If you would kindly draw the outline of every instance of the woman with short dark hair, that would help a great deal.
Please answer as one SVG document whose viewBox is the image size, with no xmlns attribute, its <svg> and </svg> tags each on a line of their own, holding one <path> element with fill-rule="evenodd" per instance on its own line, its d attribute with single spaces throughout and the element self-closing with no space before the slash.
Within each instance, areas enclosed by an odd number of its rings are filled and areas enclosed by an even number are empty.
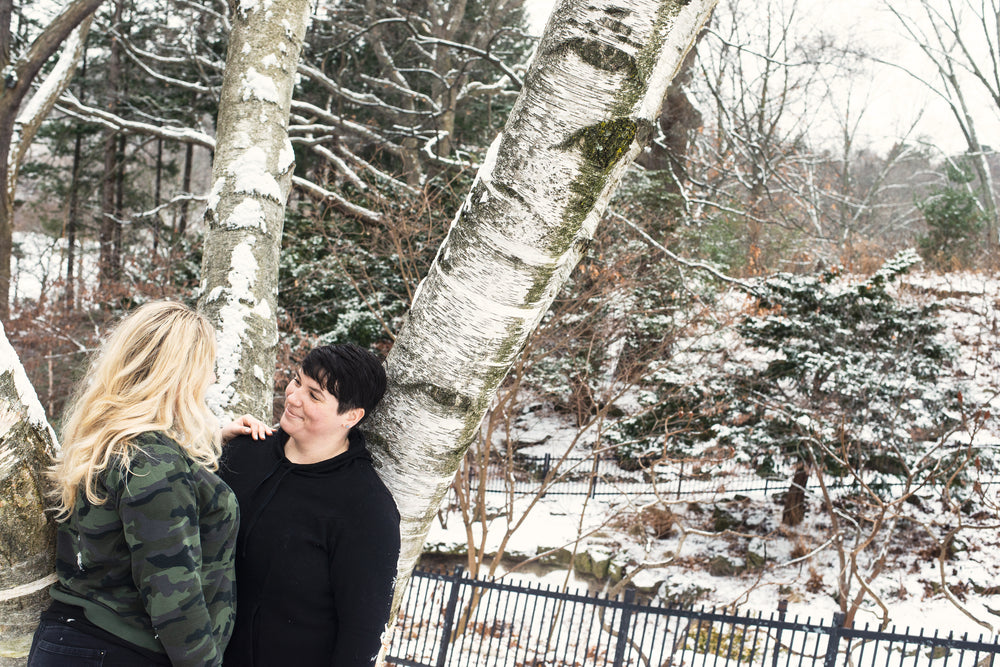
<svg viewBox="0 0 1000 667">
<path fill-rule="evenodd" d="M 238 605 L 236 627 L 225 657 L 225 665 L 285 666 L 291 656 L 297 667 L 357 667 L 373 665 L 385 638 L 399 550 L 399 516 L 394 501 L 374 470 L 362 433 L 356 428 L 376 407 L 385 391 L 386 377 L 381 361 L 371 352 L 350 344 L 318 347 L 309 353 L 285 389 L 285 403 L 279 429 L 258 443 L 250 435 L 236 438 L 225 447 L 219 473 L 237 494 L 244 519 L 240 529 L 237 552 Z M 247 429 L 255 422 L 244 418 Z"/>
</svg>

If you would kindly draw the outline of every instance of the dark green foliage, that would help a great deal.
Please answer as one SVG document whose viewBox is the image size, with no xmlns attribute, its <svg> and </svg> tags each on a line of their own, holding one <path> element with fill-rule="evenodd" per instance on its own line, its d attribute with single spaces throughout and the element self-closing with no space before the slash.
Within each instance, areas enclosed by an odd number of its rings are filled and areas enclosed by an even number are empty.
<svg viewBox="0 0 1000 667">
<path fill-rule="evenodd" d="M 286 220 L 280 264 L 279 305 L 295 324 L 305 332 L 324 335 L 330 342 L 350 341 L 366 347 L 388 337 L 386 328 L 405 310 L 406 305 L 398 296 L 400 279 L 390 258 L 374 256 L 363 248 L 347 243 L 344 238 L 331 238 L 311 221 L 296 215 L 289 215 Z M 359 271 L 391 284 L 389 289 L 374 288 Z"/>
<path fill-rule="evenodd" d="M 713 439 L 712 427 L 717 418 L 715 405 L 720 397 L 720 389 L 707 386 L 697 386 L 686 383 L 682 377 L 666 373 L 653 375 L 648 389 L 639 395 L 638 410 L 628 417 L 615 422 L 607 434 L 607 441 L 615 446 L 615 456 L 624 469 L 641 469 L 664 457 L 681 460 L 691 457 L 692 453 Z"/>
<path fill-rule="evenodd" d="M 893 475 L 906 474 L 913 463 L 908 456 L 921 450 L 923 440 L 937 440 L 953 426 L 962 406 L 957 390 L 940 388 L 938 379 L 951 361 L 951 352 L 938 338 L 942 325 L 935 317 L 936 308 L 901 305 L 887 287 L 919 259 L 911 250 L 897 255 L 868 279 L 849 283 L 831 271 L 817 277 L 782 275 L 763 281 L 757 311 L 745 319 L 738 330 L 748 345 L 769 353 L 769 361 L 760 368 L 746 368 L 736 374 L 746 390 L 738 382 L 720 432 L 720 440 L 744 452 L 752 459 L 779 454 L 818 463 L 834 474 L 844 473 L 843 465 Z"/>
<path fill-rule="evenodd" d="M 866 388 L 880 389 L 879 382 L 892 371 L 900 369 L 900 355 L 906 359 L 908 373 L 920 380 L 934 380 L 949 352 L 933 338 L 942 327 L 933 317 L 935 309 L 903 306 L 887 291 L 887 285 L 918 260 L 911 252 L 898 255 L 870 278 L 855 284 L 837 286 L 838 272 L 830 271 L 816 277 L 781 274 L 763 282 L 757 315 L 748 317 L 740 328 L 741 335 L 754 347 L 779 353 L 782 357 L 771 362 L 760 377 L 769 382 L 791 379 L 801 389 L 813 392 L 820 396 L 837 396 L 849 403 L 844 407 L 859 407 L 858 402 L 870 395 Z M 857 376 L 844 375 L 856 366 Z"/>
<path fill-rule="evenodd" d="M 928 234 L 919 239 L 920 254 L 932 267 L 944 269 L 968 266 L 975 255 L 978 247 L 978 236 L 984 226 L 986 218 L 976 194 L 970 186 L 975 177 L 968 165 L 949 163 L 945 166 L 949 185 L 934 190 L 927 198 L 917 204 L 928 227 Z"/>
<path fill-rule="evenodd" d="M 421 221 L 413 211 L 390 213 L 391 223 L 383 228 L 356 221 L 319 213 L 305 206 L 300 212 L 289 211 L 285 221 L 279 269 L 279 305 L 290 326 L 308 334 L 319 335 L 324 342 L 353 342 L 363 346 L 388 345 L 410 303 L 413 290 L 425 274 L 443 237 L 447 222 L 442 216 L 432 214 Z"/>
<path fill-rule="evenodd" d="M 951 352 L 940 340 L 941 325 L 935 316 L 936 308 L 902 305 L 889 290 L 890 284 L 918 260 L 914 251 L 899 254 L 871 277 L 854 283 L 833 271 L 817 276 L 778 275 L 759 283 L 756 305 L 737 330 L 751 352 L 702 372 L 663 371 L 652 375 L 638 403 L 645 409 L 615 424 L 608 437 L 619 446 L 619 458 L 646 461 L 666 456 L 682 458 L 733 452 L 736 457 L 756 466 L 760 474 L 773 474 L 779 461 L 802 460 L 822 465 L 828 474 L 843 475 L 850 467 L 898 477 L 913 468 L 913 454 L 922 450 L 925 441 L 937 441 L 953 427 L 963 407 L 957 389 L 940 387 L 938 380 L 951 361 Z"/>
</svg>

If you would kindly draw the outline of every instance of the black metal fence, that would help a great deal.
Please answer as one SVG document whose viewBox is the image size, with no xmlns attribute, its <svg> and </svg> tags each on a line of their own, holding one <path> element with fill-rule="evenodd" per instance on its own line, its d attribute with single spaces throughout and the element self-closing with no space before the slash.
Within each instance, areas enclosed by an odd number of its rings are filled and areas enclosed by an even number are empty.
<svg viewBox="0 0 1000 667">
<path fill-rule="evenodd" d="M 486 493 L 508 493 L 512 490 L 516 495 L 536 493 L 551 471 L 555 471 L 546 493 L 552 495 L 582 495 L 599 496 L 636 495 L 651 493 L 654 488 L 661 494 L 674 496 L 697 495 L 725 492 L 749 493 L 756 491 L 774 491 L 787 488 L 790 477 L 773 476 L 765 477 L 757 475 L 747 467 L 728 461 L 713 463 L 678 462 L 659 466 L 653 470 L 625 470 L 613 459 L 595 459 L 591 457 L 569 457 L 562 459 L 546 456 L 517 456 L 512 472 L 499 465 L 490 466 L 485 476 L 479 477 L 473 469 L 468 482 L 473 489 L 484 483 Z"/>
<path fill-rule="evenodd" d="M 843 614 L 835 614 L 831 622 L 786 618 L 785 603 L 767 617 L 637 604 L 632 591 L 617 599 L 467 578 L 458 569 L 452 576 L 417 570 L 402 604 L 399 621 L 386 662 L 408 667 L 738 667 L 742 665 L 765 667 L 876 667 L 992 667 L 1000 648 L 999 640 L 969 639 L 967 635 L 910 633 L 843 626 Z"/>
<path fill-rule="evenodd" d="M 517 455 L 513 462 L 513 471 L 502 465 L 491 465 L 484 476 L 477 476 L 475 469 L 470 470 L 468 482 L 471 491 L 484 484 L 486 493 L 513 493 L 517 495 L 536 494 L 551 472 L 553 477 L 545 491 L 546 495 L 635 496 L 656 492 L 665 497 L 701 496 L 725 493 L 753 494 L 787 491 L 793 474 L 792 468 L 773 471 L 767 475 L 759 475 L 748 465 L 731 460 L 684 460 L 661 462 L 655 468 L 642 470 L 626 470 L 615 460 L 590 457 L 559 457 Z M 891 475 L 868 472 L 866 483 L 876 487 L 892 488 L 904 486 L 905 481 Z M 848 488 L 857 483 L 853 477 L 838 478 L 827 475 L 826 486 L 831 489 Z M 819 490 L 819 483 L 814 475 L 809 478 L 808 489 Z M 993 449 L 999 445 L 980 446 Z"/>
</svg>

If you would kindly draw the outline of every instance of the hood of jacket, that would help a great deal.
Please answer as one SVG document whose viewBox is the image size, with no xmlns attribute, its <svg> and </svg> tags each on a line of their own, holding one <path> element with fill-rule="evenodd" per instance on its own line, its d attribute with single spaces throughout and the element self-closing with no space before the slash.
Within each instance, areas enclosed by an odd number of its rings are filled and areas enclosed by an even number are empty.
<svg viewBox="0 0 1000 667">
<path fill-rule="evenodd" d="M 294 463 L 286 458 L 284 450 L 290 436 L 279 428 L 277 432 L 277 437 L 272 440 L 273 456 L 280 467 L 288 466 L 290 474 L 312 477 L 324 476 L 335 470 L 345 467 L 358 460 L 373 461 L 368 451 L 363 433 L 353 428 L 348 435 L 348 449 L 335 457 L 314 463 L 306 464 L 300 464 Z"/>
</svg>

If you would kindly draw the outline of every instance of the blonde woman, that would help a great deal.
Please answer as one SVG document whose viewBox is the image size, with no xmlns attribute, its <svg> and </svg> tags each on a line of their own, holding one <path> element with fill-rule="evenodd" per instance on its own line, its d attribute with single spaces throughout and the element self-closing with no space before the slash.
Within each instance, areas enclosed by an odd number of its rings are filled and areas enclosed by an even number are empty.
<svg viewBox="0 0 1000 667">
<path fill-rule="evenodd" d="M 231 490 L 214 474 L 221 447 L 217 422 L 205 404 L 206 389 L 213 380 L 216 335 L 205 317 L 180 303 L 158 302 L 143 305 L 121 321 L 93 362 L 66 416 L 61 452 L 51 472 L 58 493 L 57 582 L 51 590 L 52 604 L 36 632 L 28 662 L 29 667 L 84 665 L 171 665 L 219 665 L 233 628 L 235 598 L 233 552 L 238 526 L 237 500 Z"/>
</svg>

